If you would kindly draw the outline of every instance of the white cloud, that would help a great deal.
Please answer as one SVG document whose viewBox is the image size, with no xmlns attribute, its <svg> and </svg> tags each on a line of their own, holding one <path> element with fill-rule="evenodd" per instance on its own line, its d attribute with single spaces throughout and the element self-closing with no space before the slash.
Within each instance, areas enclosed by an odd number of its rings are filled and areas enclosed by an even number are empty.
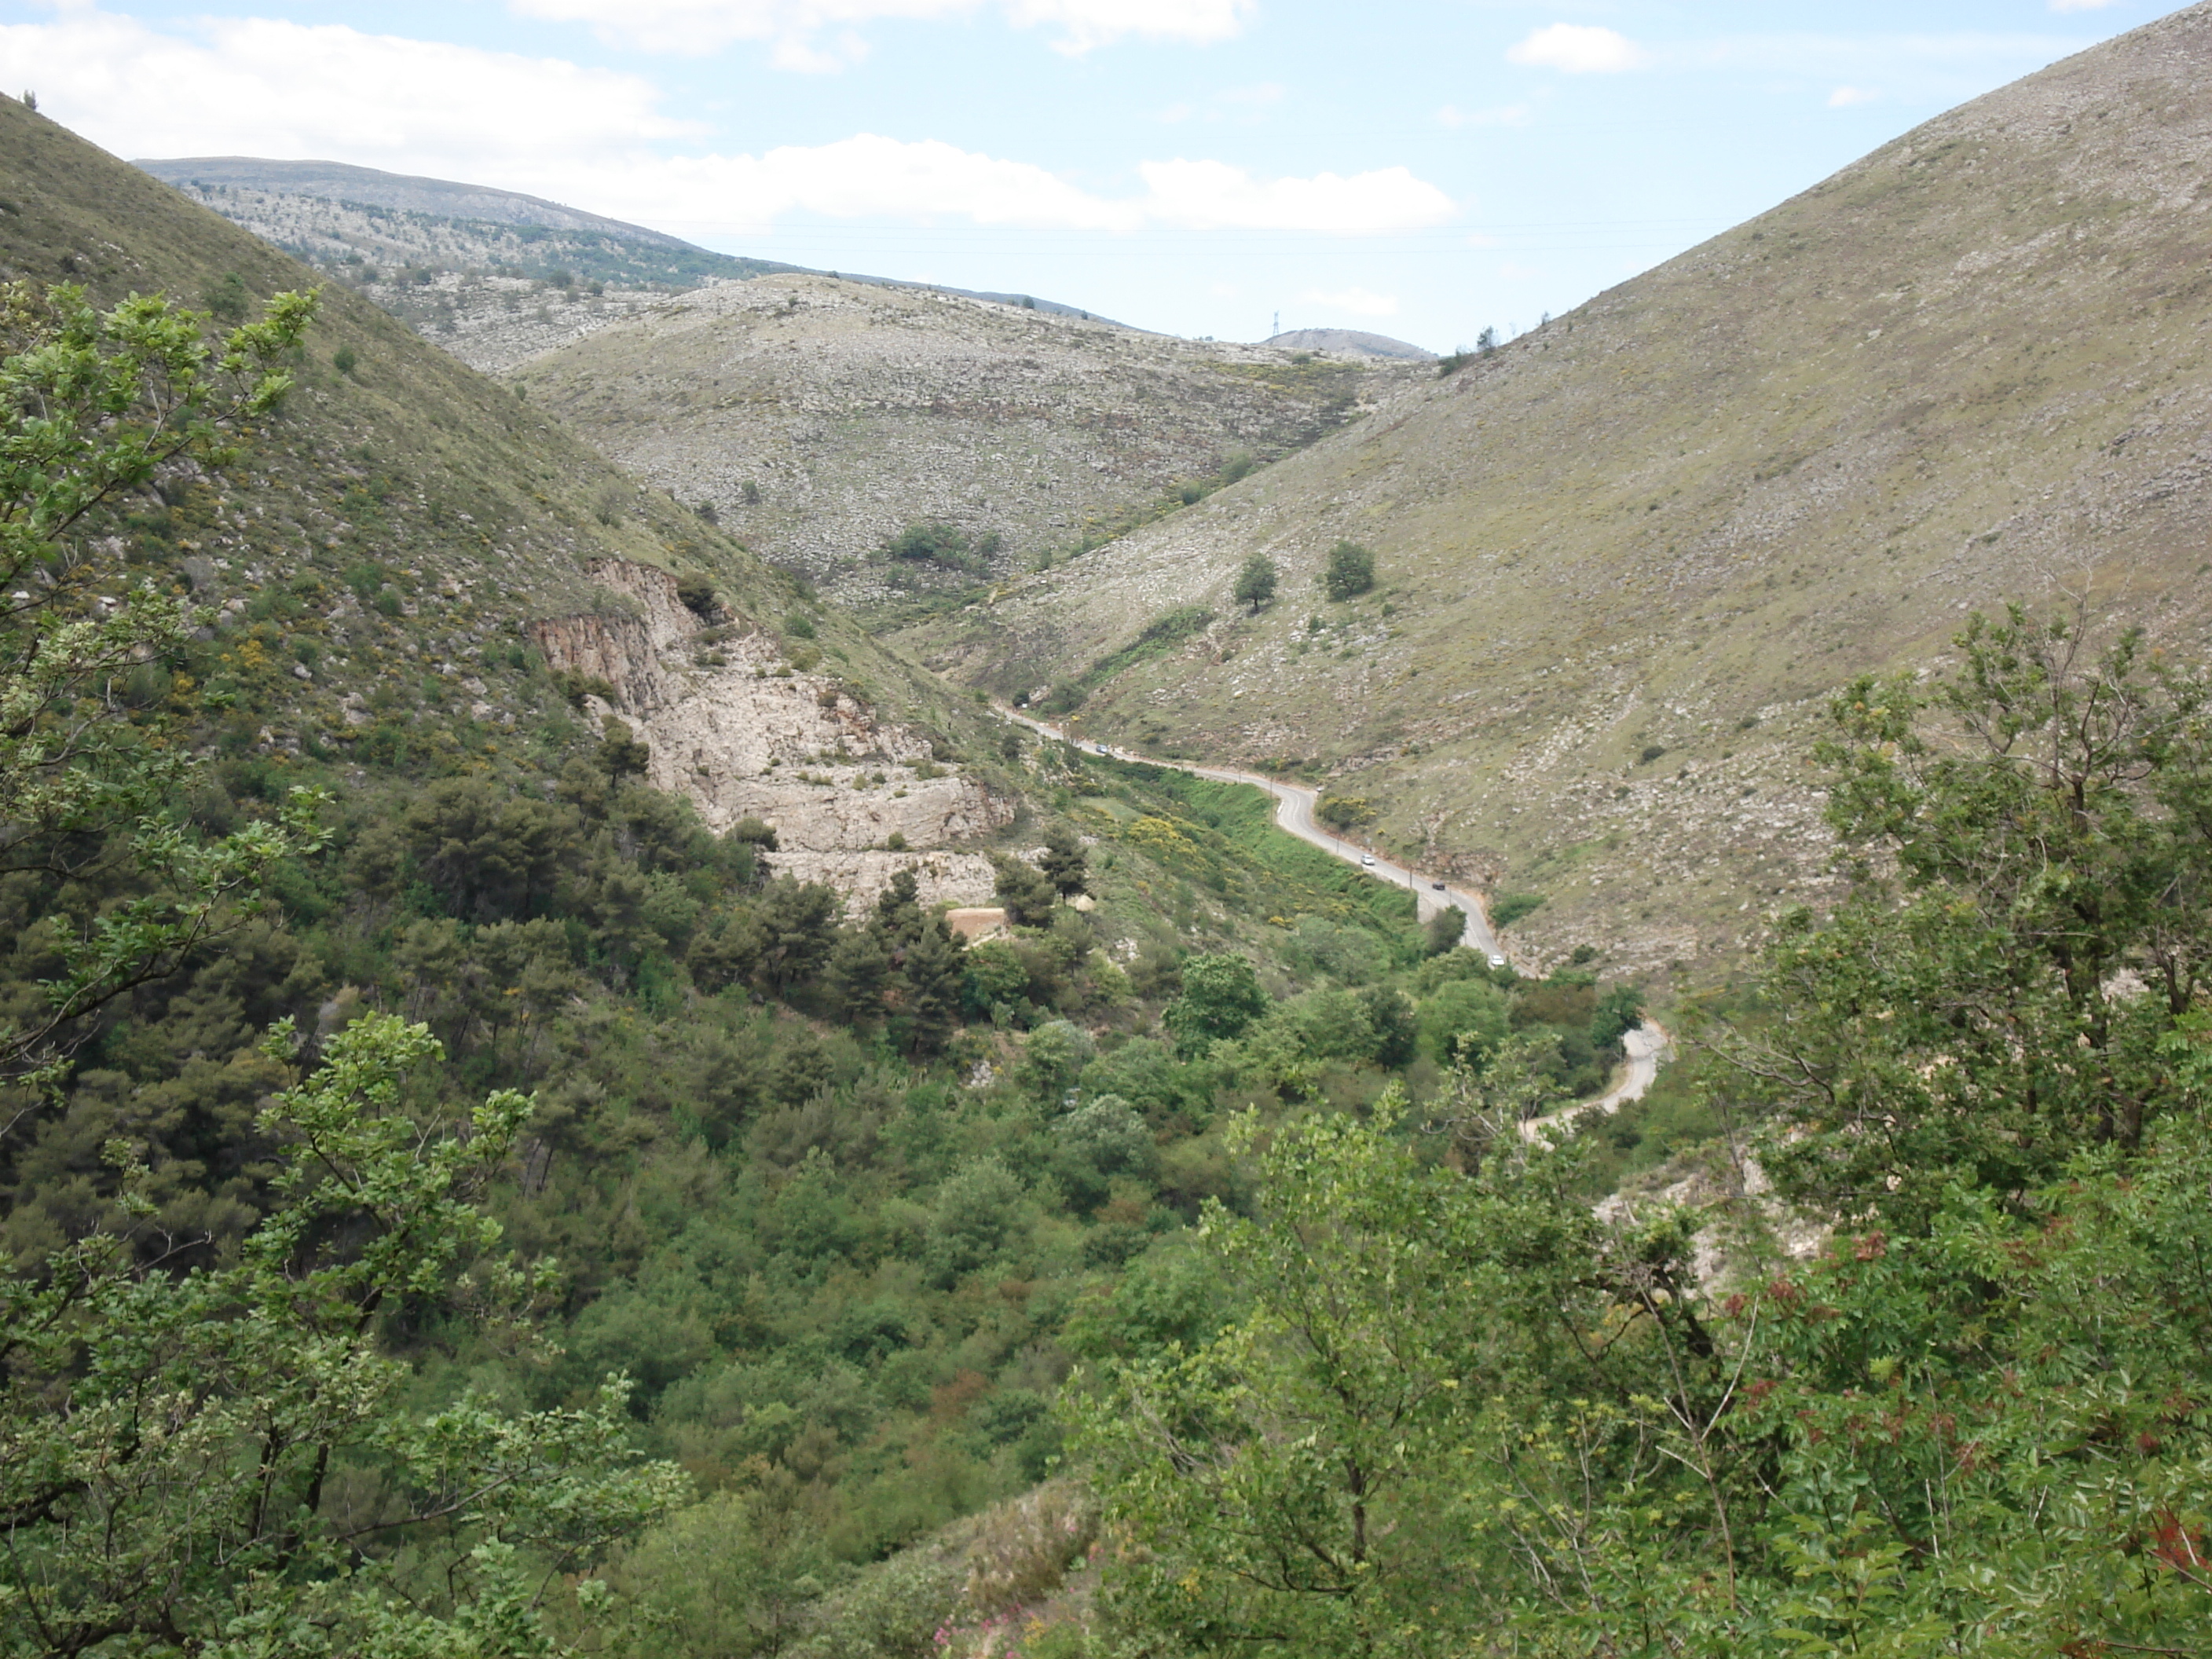
<svg viewBox="0 0 2212 1659">
<path fill-rule="evenodd" d="M 1826 102 L 1829 108 L 1847 108 L 1877 101 L 1883 96 L 1879 89 L 1845 85 L 1838 87 L 1829 94 Z"/>
<path fill-rule="evenodd" d="M 981 9 L 982 0 L 508 0 L 510 9 L 523 16 L 589 24 L 605 40 L 658 52 L 705 54 L 738 40 L 770 41 L 778 66 L 796 70 L 835 69 L 866 52 L 859 26 L 878 20 L 943 21 L 968 18 Z M 1079 54 L 1127 37 L 1203 44 L 1236 36 L 1256 9 L 1257 0 L 998 0 L 1006 21 L 1018 27 L 1054 27 L 1060 31 L 1055 49 Z M 817 43 L 826 33 L 836 36 L 836 49 L 827 51 Z"/>
<path fill-rule="evenodd" d="M 1616 31 L 1602 27 L 1557 23 L 1538 29 L 1507 51 L 1507 60 L 1517 64 L 1553 68 L 1570 74 L 1615 73 L 1642 67 L 1650 58 L 1644 49 Z"/>
<path fill-rule="evenodd" d="M 2118 0 L 2049 0 L 2049 9 L 2057 14 L 2101 9 L 2116 3 Z"/>
<path fill-rule="evenodd" d="M 0 25 L 0 83 L 34 87 L 45 110 L 118 153 L 136 156 L 248 153 L 298 158 L 344 158 L 419 172 L 441 157 L 463 156 L 485 168 L 692 136 L 689 128 L 657 113 L 657 89 L 640 77 L 549 59 L 268 20 L 217 20 L 201 26 L 196 39 L 161 34 L 130 18 L 74 8 L 52 24 Z"/>
<path fill-rule="evenodd" d="M 667 153 L 700 134 L 658 113 L 658 91 L 643 78 L 544 59 L 266 20 L 204 22 L 192 37 L 160 33 L 132 20 L 76 8 L 49 24 L 0 26 L 0 84 L 34 87 L 46 111 L 112 149 L 133 157 L 229 154 L 334 160 L 517 189 L 691 236 L 757 232 L 792 214 L 1109 232 L 1164 228 L 1294 231 L 1358 235 L 1443 224 L 1458 211 L 1449 196 L 1400 166 L 1354 174 L 1265 179 L 1218 161 L 1181 159 L 1142 163 L 1136 192 L 1106 196 L 1034 165 L 938 143 L 861 133 L 823 145 L 781 147 L 755 155 Z"/>
<path fill-rule="evenodd" d="M 1312 290 L 1301 295 L 1303 302 L 1316 304 L 1357 316 L 1379 318 L 1395 315 L 1401 307 L 1397 296 L 1379 295 L 1360 288 L 1354 288 L 1332 292 Z"/>
</svg>

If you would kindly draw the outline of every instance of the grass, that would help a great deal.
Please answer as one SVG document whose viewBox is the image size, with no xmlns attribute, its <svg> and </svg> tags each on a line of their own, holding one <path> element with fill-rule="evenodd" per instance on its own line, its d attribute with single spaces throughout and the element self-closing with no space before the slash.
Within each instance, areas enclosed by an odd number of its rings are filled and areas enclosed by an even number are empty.
<svg viewBox="0 0 2212 1659">
<path fill-rule="evenodd" d="M 1377 803 L 1376 835 L 1498 886 L 1522 885 L 1560 848 L 1590 848 L 1522 931 L 1538 951 L 1591 937 L 1646 970 L 1717 971 L 1752 947 L 1775 892 L 1821 894 L 1826 860 L 1803 757 L 1828 690 L 1858 672 L 1928 665 L 1974 606 L 2063 602 L 2057 582 L 2088 583 L 2100 617 L 2146 621 L 2178 647 L 2212 623 L 2212 592 L 2192 574 L 2212 527 L 2212 501 L 2174 482 L 2194 475 L 2192 428 L 2171 412 L 2212 402 L 2212 287 L 2190 218 L 2156 207 L 2198 189 L 2201 137 L 2170 111 L 2197 106 L 2201 70 L 2161 22 L 1892 143 L 1865 162 L 1441 379 L 1424 379 L 1371 419 L 1279 461 L 1201 506 L 901 636 L 982 684 L 1066 681 L 1127 647 L 1154 617 L 1185 606 L 1227 611 L 1235 571 L 1257 549 L 1282 567 L 1282 599 L 1223 630 L 1215 652 L 1138 661 L 1090 694 L 1088 731 L 1226 761 L 1297 753 Z M 1348 537 L 1374 550 L 1382 591 L 1316 648 L 1297 651 L 1328 549 Z M 2062 117 L 2087 100 L 2103 113 L 2094 124 Z"/>
<path fill-rule="evenodd" d="M 232 738 L 250 747 L 264 722 L 279 739 L 380 763 L 459 769 L 496 764 L 485 744 L 512 753 L 565 728 L 568 706 L 532 651 L 526 628 L 535 619 L 623 609 L 588 573 L 599 559 L 629 560 L 710 580 L 743 615 L 768 626 L 792 608 L 794 584 L 663 494 L 638 487 L 544 412 L 450 357 L 349 289 L 327 286 L 283 412 L 251 435 L 242 465 L 213 488 L 198 483 L 125 505 L 133 576 L 177 574 L 188 557 L 227 560 L 199 602 L 248 599 L 241 627 L 196 650 L 192 675 Z M 12 100 L 0 100 L 0 167 L 36 212 L 0 211 L 0 263 L 36 282 L 78 281 L 101 303 L 136 292 L 242 295 L 250 309 L 280 290 L 314 287 L 313 271 Z M 823 639 L 890 702 L 951 732 L 981 728 L 934 680 L 881 650 L 847 617 L 826 617 Z M 425 668 L 443 662 L 455 672 L 431 677 L 448 704 L 469 706 L 459 683 L 473 677 L 520 722 L 511 734 L 440 743 L 426 727 Z M 340 716 L 341 698 L 365 697 L 380 718 L 356 729 Z M 312 650 L 312 684 L 281 670 Z M 365 613 L 350 618 L 337 609 L 341 595 Z"/>
<path fill-rule="evenodd" d="M 1417 951 L 1414 896 L 1409 892 L 1362 875 L 1354 866 L 1275 827 L 1273 797 L 1252 786 L 1198 778 L 1171 769 L 1085 755 L 1082 763 L 1099 801 L 1097 830 L 1133 847 L 1158 868 L 1217 893 L 1244 919 L 1291 921 L 1309 915 L 1370 928 L 1397 948 Z"/>
</svg>

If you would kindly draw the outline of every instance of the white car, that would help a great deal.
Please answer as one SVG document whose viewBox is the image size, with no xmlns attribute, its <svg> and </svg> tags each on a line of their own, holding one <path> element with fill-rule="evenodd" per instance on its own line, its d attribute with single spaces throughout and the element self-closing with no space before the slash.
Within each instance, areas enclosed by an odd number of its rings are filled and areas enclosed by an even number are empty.
<svg viewBox="0 0 2212 1659">
<path fill-rule="evenodd" d="M 1372 867 L 1376 866 L 1377 860 L 1372 854 L 1368 854 L 1362 857 L 1361 863 L 1363 867 Z"/>
<path fill-rule="evenodd" d="M 1489 965 L 1493 969 L 1507 966 L 1507 959 L 1503 954 L 1494 953 L 1489 957 Z"/>
</svg>

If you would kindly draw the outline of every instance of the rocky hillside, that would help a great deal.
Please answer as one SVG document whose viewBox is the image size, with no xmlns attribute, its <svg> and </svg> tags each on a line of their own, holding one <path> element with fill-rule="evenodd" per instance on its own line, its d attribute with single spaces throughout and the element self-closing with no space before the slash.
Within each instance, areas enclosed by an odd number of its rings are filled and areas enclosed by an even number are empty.
<svg viewBox="0 0 2212 1659">
<path fill-rule="evenodd" d="M 686 501 L 706 504 L 752 549 L 851 604 L 867 605 L 1030 568 L 1103 538 L 1246 469 L 1314 441 L 1423 374 L 1419 365 L 1175 339 L 1012 302 L 802 275 L 778 275 L 687 295 L 530 362 L 514 378 L 529 397 L 621 463 Z M 952 558 L 886 559 L 882 550 L 904 530 L 923 523 L 949 526 L 963 538 Z"/>
<path fill-rule="evenodd" d="M 658 302 L 674 291 L 803 267 L 713 252 L 665 234 L 508 190 L 337 163 L 240 157 L 140 160 L 133 164 L 338 282 L 351 286 L 472 367 L 497 374 Z M 1090 321 L 1089 312 L 1036 296 L 934 289 Z M 924 287 L 861 275 L 848 280 L 873 286 Z"/>
<path fill-rule="evenodd" d="M 690 796 L 716 827 L 745 815 L 775 823 L 793 870 L 826 871 L 896 832 L 940 892 L 967 898 L 988 893 L 981 860 L 945 860 L 1006 819 L 1009 805 L 950 758 L 953 748 L 981 749 L 979 720 L 928 676 L 884 651 L 665 495 L 640 486 L 518 396 L 430 346 L 361 295 L 330 286 L 283 416 L 254 437 L 243 468 L 221 483 L 178 477 L 130 524 L 132 561 L 177 580 L 216 612 L 203 683 L 177 687 L 210 720 L 209 741 L 278 769 L 303 755 L 424 775 L 588 750 L 609 713 L 626 720 L 651 747 L 654 778 Z M 11 100 L 0 99 L 0 276 L 83 283 L 98 300 L 160 289 L 235 317 L 316 276 L 285 254 Z M 821 806 L 800 767 L 840 787 L 835 811 Z M 874 860 L 865 873 L 885 878 L 896 857 Z"/>
<path fill-rule="evenodd" d="M 1263 344 L 1295 351 L 1330 352 L 1419 362 L 1433 362 L 1437 354 L 1407 342 L 1368 331 L 1335 328 L 1307 328 L 1284 331 L 1267 339 Z"/>
<path fill-rule="evenodd" d="M 1381 841 L 1498 886 L 1547 896 L 1514 933 L 1535 960 L 1588 943 L 1617 963 L 1717 972 L 1759 933 L 1763 910 L 1815 889 L 1826 856 L 1801 755 L 1830 690 L 1858 671 L 1930 664 L 1972 609 L 2086 600 L 2093 623 L 2139 621 L 2175 650 L 2203 653 L 2211 525 L 2212 288 L 2203 264 L 2212 179 L 2212 9 L 2196 5 L 1930 122 L 1769 213 L 1406 395 L 1383 412 L 1190 509 L 914 632 L 936 665 L 1006 694 L 1089 676 L 1085 732 L 1248 762 L 1294 763 L 1376 805 Z M 1329 604 L 1313 583 L 1332 546 L 1348 538 L 1373 550 L 1380 586 L 1363 599 Z M 1228 590 L 1255 551 L 1281 565 L 1283 597 L 1258 617 L 1239 617 Z M 1152 649 L 1124 650 L 1161 618 L 1212 612 L 1212 624 Z"/>
</svg>

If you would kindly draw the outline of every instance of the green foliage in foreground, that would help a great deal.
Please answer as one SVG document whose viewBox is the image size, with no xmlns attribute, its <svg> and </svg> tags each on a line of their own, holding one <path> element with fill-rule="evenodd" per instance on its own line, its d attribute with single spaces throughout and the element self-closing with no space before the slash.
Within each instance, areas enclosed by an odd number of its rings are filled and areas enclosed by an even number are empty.
<svg viewBox="0 0 2212 1659">
<path fill-rule="evenodd" d="M 2047 1654 L 2062 1651 L 2201 1652 L 2212 1635 L 2212 1587 L 2203 1565 L 2212 1454 L 2199 1401 L 2212 1325 L 2212 1286 L 2191 1264 L 2212 1221 L 2212 1128 L 2194 1112 L 2128 1164 L 2088 1152 L 2016 1212 L 1955 1190 L 1917 1236 L 1858 1233 L 1814 1266 L 1766 1270 L 1717 1306 L 1688 1296 L 1692 1216 L 1662 1212 L 1625 1229 L 1600 1224 L 1577 1190 L 1577 1153 L 1496 1139 L 1471 1177 L 1424 1160 L 1391 1120 L 1316 1119 L 1278 1131 L 1263 1158 L 1258 1217 L 1209 1216 L 1208 1254 L 1253 1306 L 1223 1337 L 1188 1352 L 1108 1369 L 1077 1413 L 1109 1516 L 1137 1545 L 1114 1577 L 1113 1611 L 1145 1651 L 1170 1654 Z M 2176 1050 L 2193 1097 L 2208 1076 L 2197 1028 Z"/>
<path fill-rule="evenodd" d="M 1589 1202 L 1603 1128 L 1555 1144 L 1521 1137 L 1522 1054 L 1509 1042 L 1425 1106 L 1240 1127 L 1261 1161 L 1251 1214 L 1210 1207 L 1200 1227 L 1209 1261 L 1247 1310 L 1210 1340 L 1098 1363 L 1066 1407 L 1122 1547 L 1107 1580 L 1109 1620 L 1129 1653 L 1415 1656 L 2195 1655 L 2212 1650 L 2212 1423 L 2203 1397 L 2212 1364 L 2212 1023 L 2198 988 L 2212 945 L 2204 888 L 2212 870 L 2212 681 L 2144 661 L 2131 637 L 2091 662 L 2070 628 L 2013 618 L 1962 635 L 1965 672 L 1928 696 L 1906 684 L 1855 684 L 1837 701 L 1831 811 L 1859 881 L 1835 917 L 1792 919 L 1750 1017 L 1713 1035 L 1704 1101 L 1799 1215 L 1826 1216 L 1833 1236 L 1810 1260 L 1779 1255 L 1761 1204 L 1641 1205 L 1604 1219 Z M 1720 1282 L 1700 1281 L 1699 1235 L 1728 1251 Z"/>
<path fill-rule="evenodd" d="M 425 1029 L 375 1015 L 331 1038 L 313 1079 L 272 1098 L 257 1127 L 283 1150 L 273 1183 L 283 1199 L 228 1263 L 179 1273 L 140 1261 L 131 1239 L 97 1232 L 52 1256 L 39 1274 L 0 1276 L 0 1503 L 9 1547 L 0 1556 L 0 1612 L 9 1651 L 473 1656 L 549 1651 L 537 1612 L 547 1586 L 678 1501 L 686 1483 L 672 1466 L 633 1466 L 621 1386 L 579 1407 L 515 1414 L 472 1395 L 422 1416 L 402 1404 L 409 1368 L 380 1352 L 380 1318 L 404 1306 L 416 1318 L 458 1295 L 477 1319 L 496 1319 L 544 1288 L 542 1275 L 494 1255 L 500 1231 L 473 1201 L 508 1155 L 531 1103 L 512 1091 L 492 1094 L 459 1123 L 410 1112 L 407 1073 L 441 1057 Z M 126 1191 L 125 1205 L 143 1218 L 154 1204 Z M 285 1058 L 290 1031 L 279 1030 L 270 1055 Z"/>
<path fill-rule="evenodd" d="M 186 952 L 234 918 L 276 859 L 314 842 L 308 807 L 212 842 L 179 836 L 163 810 L 191 766 L 161 720 L 117 719 L 116 703 L 135 702 L 133 679 L 179 651 L 194 619 L 159 583 L 142 580 L 118 599 L 96 599 L 73 540 L 94 517 L 178 464 L 218 470 L 236 459 L 239 428 L 272 413 L 293 384 L 279 364 L 296 346 L 316 307 L 313 295 L 277 295 L 267 318 L 210 341 L 204 318 L 155 296 L 133 297 L 103 313 L 72 285 L 45 290 L 21 282 L 0 288 L 0 882 L 27 876 L 100 885 L 137 877 L 142 890 L 86 921 L 58 946 L 43 999 L 0 1007 L 0 1082 L 51 1083 L 66 1055 L 71 1027 L 138 984 L 173 969 Z"/>
</svg>

